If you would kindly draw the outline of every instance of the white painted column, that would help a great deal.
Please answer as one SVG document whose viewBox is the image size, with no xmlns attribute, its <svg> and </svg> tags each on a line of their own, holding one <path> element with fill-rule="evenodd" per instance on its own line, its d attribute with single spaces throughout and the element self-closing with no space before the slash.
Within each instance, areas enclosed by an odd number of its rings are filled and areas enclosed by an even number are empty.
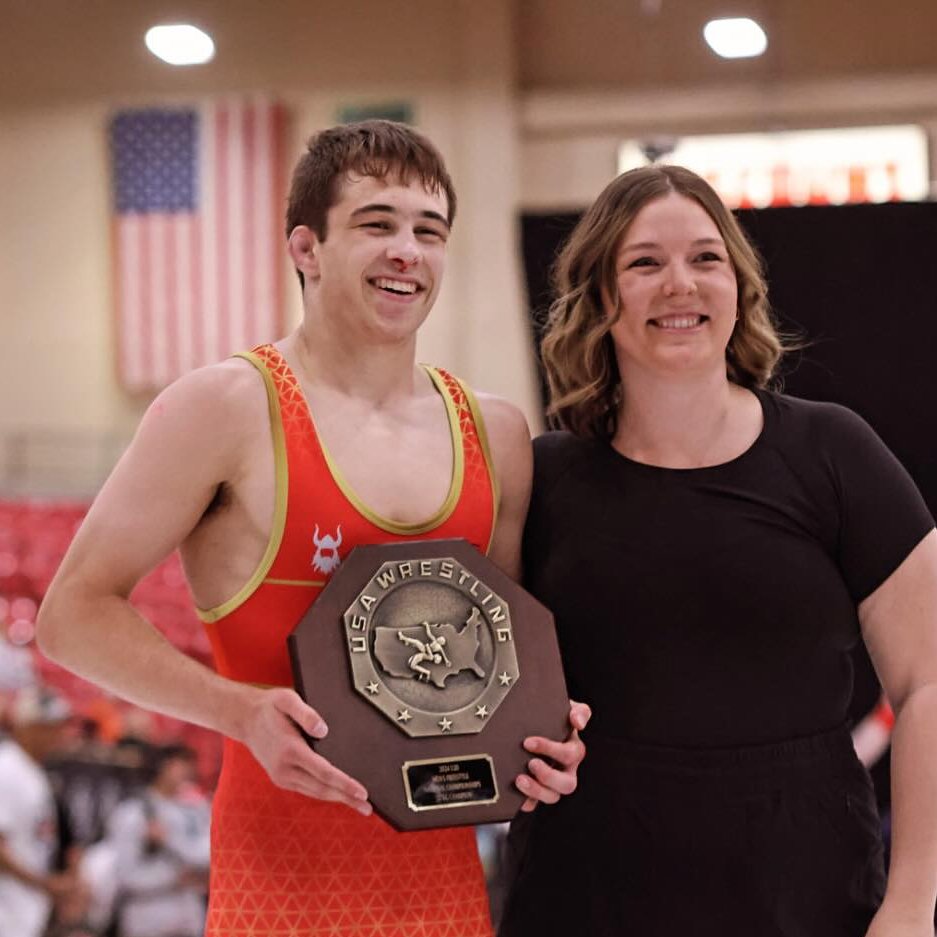
<svg viewBox="0 0 937 937">
<path fill-rule="evenodd" d="M 435 360 L 464 377 L 475 389 L 495 393 L 512 401 L 523 410 L 534 433 L 541 429 L 542 418 L 521 262 L 518 213 L 520 155 L 515 68 L 513 0 L 457 0 L 453 4 L 453 22 L 460 59 L 451 93 L 448 114 L 427 113 L 426 132 L 442 147 L 458 193 L 458 211 L 444 288 L 437 308 L 421 335 L 420 355 L 427 360 Z"/>
</svg>

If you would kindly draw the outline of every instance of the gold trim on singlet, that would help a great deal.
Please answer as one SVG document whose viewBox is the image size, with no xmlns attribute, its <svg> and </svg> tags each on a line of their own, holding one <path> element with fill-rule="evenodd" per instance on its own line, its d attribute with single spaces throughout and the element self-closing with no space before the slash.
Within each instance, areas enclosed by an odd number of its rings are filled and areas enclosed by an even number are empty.
<svg viewBox="0 0 937 937">
<path fill-rule="evenodd" d="M 288 486 L 288 469 L 285 438 L 281 417 L 278 392 L 272 376 L 261 358 L 251 352 L 241 352 L 234 355 L 247 361 L 260 372 L 264 382 L 267 398 L 275 461 L 275 501 L 272 528 L 263 557 L 247 582 L 236 594 L 226 601 L 209 609 L 195 609 L 202 622 L 213 623 L 229 614 L 246 601 L 261 583 L 273 564 L 281 544 L 285 526 Z"/>
<path fill-rule="evenodd" d="M 441 525 L 451 516 L 457 505 L 461 494 L 464 476 L 464 452 L 461 428 L 453 399 L 441 376 L 435 369 L 427 365 L 421 365 L 444 400 L 449 423 L 453 455 L 453 468 L 449 491 L 445 500 L 436 513 L 425 521 L 409 524 L 397 522 L 382 516 L 367 506 L 357 495 L 330 454 L 321 436 L 317 434 L 322 452 L 333 479 L 346 498 L 361 515 L 374 525 L 388 532 L 401 535 L 418 535 L 429 531 Z M 310 420 L 315 421 L 310 409 Z"/>
<path fill-rule="evenodd" d="M 500 505 L 500 483 L 495 469 L 485 424 L 476 396 L 470 387 L 457 378 L 454 378 L 462 389 L 465 394 L 488 471 L 491 486 L 493 502 L 492 521 L 491 531 L 485 553 L 489 553 L 495 535 Z"/>
</svg>

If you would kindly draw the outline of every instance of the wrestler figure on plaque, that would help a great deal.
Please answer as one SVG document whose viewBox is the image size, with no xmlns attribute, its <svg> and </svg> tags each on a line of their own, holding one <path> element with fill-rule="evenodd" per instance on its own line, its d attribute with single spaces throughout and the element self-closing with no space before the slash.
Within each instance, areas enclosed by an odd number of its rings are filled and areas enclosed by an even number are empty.
<svg viewBox="0 0 937 937">
<path fill-rule="evenodd" d="M 444 687 L 445 678 L 451 672 L 452 662 L 445 653 L 444 648 L 448 639 L 443 635 L 433 635 L 432 627 L 439 628 L 443 625 L 432 626 L 424 620 L 423 625 L 426 631 L 427 641 L 422 641 L 406 634 L 401 630 L 397 629 L 397 638 L 401 642 L 417 649 L 417 653 L 411 655 L 407 660 L 407 665 L 417 677 L 428 681 L 432 675 L 431 670 L 424 666 L 424 662 L 439 665 L 444 663 L 445 669 L 440 677 L 438 673 L 432 680 L 440 688 Z M 401 674 L 393 659 L 394 655 L 390 645 L 385 641 L 383 654 L 380 648 L 382 635 L 380 630 L 377 634 L 377 648 L 376 653 L 384 669 L 391 675 L 413 676 L 413 674 Z M 477 637 L 474 647 L 477 651 Z M 484 676 L 483 672 L 479 672 L 478 676 Z M 451 629 L 451 624 L 444 626 Z M 389 629 L 381 629 L 386 633 Z"/>
</svg>

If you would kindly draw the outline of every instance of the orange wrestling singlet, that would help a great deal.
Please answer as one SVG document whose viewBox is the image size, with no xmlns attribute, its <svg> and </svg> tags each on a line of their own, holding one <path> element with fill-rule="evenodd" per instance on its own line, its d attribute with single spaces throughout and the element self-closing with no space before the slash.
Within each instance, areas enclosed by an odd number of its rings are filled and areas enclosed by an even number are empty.
<svg viewBox="0 0 937 937">
<path fill-rule="evenodd" d="M 222 770 L 213 805 L 211 883 L 206 937 L 491 937 L 488 899 L 472 828 L 398 833 L 376 816 L 365 818 L 346 807 L 316 800 L 277 788 L 245 747 L 226 738 Z M 461 536 L 486 553 L 495 523 L 497 492 L 483 425 L 474 397 L 460 382 L 439 369 L 426 370 L 446 404 L 452 434 L 454 461 L 449 495 L 436 515 L 417 525 L 398 524 L 376 515 L 353 494 L 321 443 L 298 381 L 274 346 L 265 345 L 241 355 L 258 369 L 266 385 L 275 452 L 276 496 L 273 526 L 265 555 L 251 579 L 236 596 L 216 608 L 200 611 L 211 641 L 218 672 L 231 679 L 265 685 L 293 685 L 286 639 L 344 557 L 355 545 Z"/>
</svg>

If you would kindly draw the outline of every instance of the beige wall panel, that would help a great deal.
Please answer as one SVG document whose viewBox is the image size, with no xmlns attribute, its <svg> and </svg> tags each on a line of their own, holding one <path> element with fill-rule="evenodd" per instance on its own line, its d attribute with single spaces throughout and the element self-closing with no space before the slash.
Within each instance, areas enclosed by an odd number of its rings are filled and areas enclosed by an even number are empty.
<svg viewBox="0 0 937 937">
<path fill-rule="evenodd" d="M 460 80 L 445 119 L 441 113 L 439 134 L 428 119 L 425 129 L 442 142 L 459 195 L 459 214 L 453 238 L 444 300 L 421 341 L 421 355 L 430 347 L 476 388 L 508 398 L 520 406 L 533 430 L 541 428 L 541 414 L 521 272 L 516 212 L 518 203 L 519 151 L 514 76 L 513 24 L 510 7 L 501 0 L 481 0 L 472 4 L 460 3 Z"/>
<path fill-rule="evenodd" d="M 108 191 L 105 170 L 105 113 L 102 107 L 87 106 L 75 109 L 51 108 L 4 121 L 0 141 L 0 218 L 0 309 L 4 338 L 0 355 L 3 388 L 0 424 L 4 429 L 22 427 L 125 430 L 137 421 L 140 405 L 119 392 L 114 371 L 109 245 Z"/>
<path fill-rule="evenodd" d="M 533 137 L 524 140 L 521 146 L 521 180 L 520 201 L 525 211 L 542 212 L 577 210 L 590 203 L 602 188 L 616 173 L 619 138 L 616 134 L 595 135 L 585 134 L 568 137 Z"/>
</svg>

